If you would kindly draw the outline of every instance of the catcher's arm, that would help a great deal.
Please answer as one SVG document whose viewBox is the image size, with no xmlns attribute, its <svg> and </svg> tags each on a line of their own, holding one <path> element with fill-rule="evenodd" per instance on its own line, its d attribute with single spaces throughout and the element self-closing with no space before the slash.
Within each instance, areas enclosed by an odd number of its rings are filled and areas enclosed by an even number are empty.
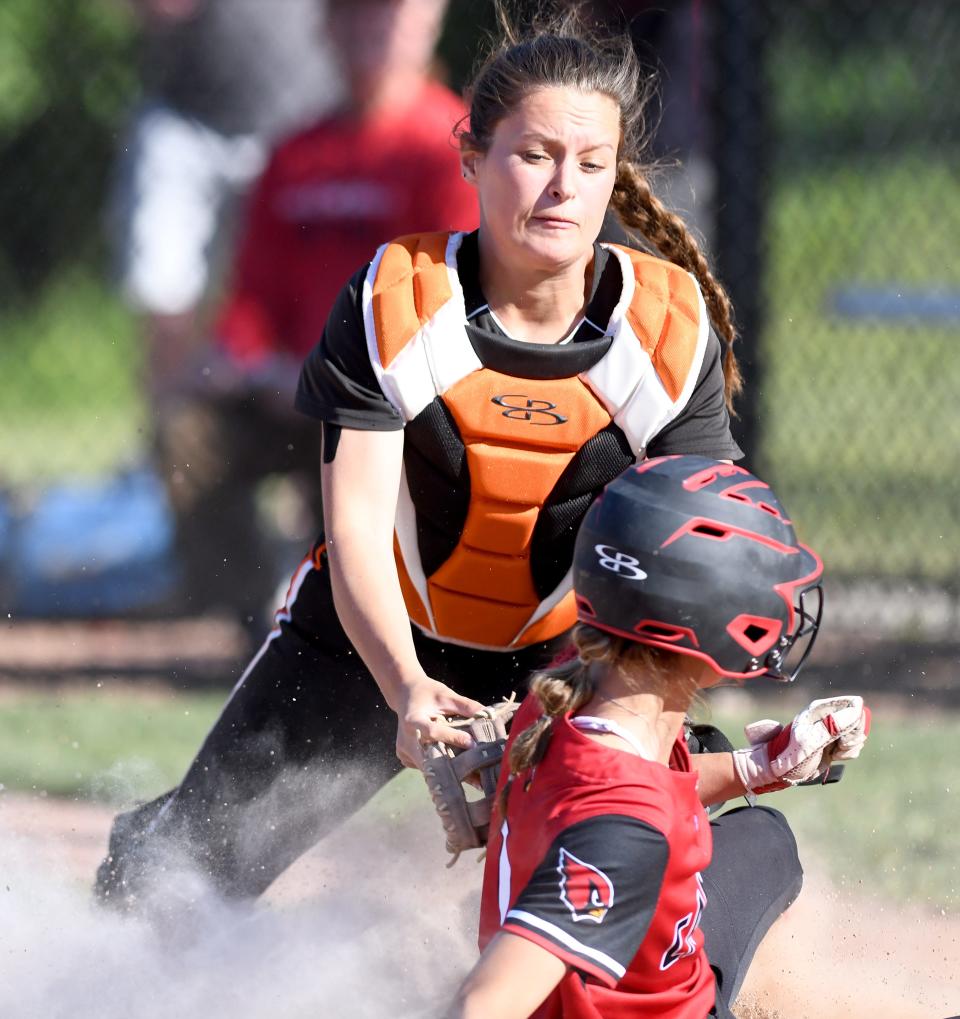
<svg viewBox="0 0 960 1019">
<path fill-rule="evenodd" d="M 403 431 L 340 430 L 337 442 L 325 428 L 322 474 L 325 530 L 332 587 L 338 616 L 348 636 L 376 681 L 389 707 L 398 714 L 397 755 L 405 766 L 416 767 L 421 762 L 417 731 L 424 737 L 469 745 L 469 739 L 444 723 L 445 715 L 473 713 L 483 706 L 429 677 L 419 663 L 394 561 L 393 534 L 402 463 Z"/>
<path fill-rule="evenodd" d="M 512 698 L 484 708 L 471 717 L 445 720 L 449 727 L 470 737 L 470 745 L 466 748 L 435 740 L 423 740 L 421 769 L 446 835 L 446 848 L 453 856 L 448 866 L 452 866 L 465 849 L 484 847 L 487 843 L 490 821 L 509 724 L 520 705 Z"/>
</svg>

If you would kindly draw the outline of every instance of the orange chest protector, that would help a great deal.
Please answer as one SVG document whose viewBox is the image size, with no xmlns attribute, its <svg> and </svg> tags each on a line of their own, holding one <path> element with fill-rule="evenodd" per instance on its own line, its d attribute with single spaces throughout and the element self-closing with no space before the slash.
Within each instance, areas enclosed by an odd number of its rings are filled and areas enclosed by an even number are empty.
<svg viewBox="0 0 960 1019">
<path fill-rule="evenodd" d="M 620 264 L 625 286 L 608 324 L 609 349 L 590 369 L 565 379 L 529 379 L 488 369 L 480 360 L 467 336 L 464 300 L 455 259 L 463 234 L 430 234 L 405 237 L 380 248 L 368 271 L 362 296 L 368 355 L 383 392 L 409 425 L 439 401 L 466 459 L 469 493 L 440 563 L 421 554 L 421 518 L 437 508 L 412 499 L 405 466 L 396 516 L 395 551 L 401 585 L 411 621 L 439 640 L 505 651 L 558 636 L 576 622 L 568 562 L 561 578 L 547 592 L 535 582 L 534 537 L 540 516 L 568 467 L 587 441 L 612 424 L 623 432 L 634 459 L 642 459 L 647 443 L 683 410 L 699 374 L 708 333 L 708 321 L 697 284 L 689 274 L 670 263 L 628 249 L 608 246 Z"/>
</svg>

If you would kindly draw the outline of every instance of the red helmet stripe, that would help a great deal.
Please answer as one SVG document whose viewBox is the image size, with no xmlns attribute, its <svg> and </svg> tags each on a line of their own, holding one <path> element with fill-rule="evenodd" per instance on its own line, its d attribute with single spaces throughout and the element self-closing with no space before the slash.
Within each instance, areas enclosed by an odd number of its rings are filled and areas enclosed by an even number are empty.
<svg viewBox="0 0 960 1019">
<path fill-rule="evenodd" d="M 743 672 L 739 672 L 722 668 L 713 657 L 705 652 L 687 647 L 679 647 L 666 641 L 633 632 L 623 630 L 596 620 L 588 619 L 583 620 L 598 629 L 645 645 L 659 648 L 663 650 L 672 651 L 704 661 L 720 676 L 739 679 L 749 679 L 763 675 L 766 671 L 766 667 L 762 665 L 755 669 Z"/>
<path fill-rule="evenodd" d="M 770 547 L 786 555 L 796 555 L 800 549 L 779 542 L 774 539 L 740 527 L 703 517 L 697 517 L 689 520 L 665 541 L 661 547 L 665 548 L 682 537 L 692 534 L 697 537 L 707 538 L 711 540 L 726 541 L 733 537 L 742 537 Z"/>
<path fill-rule="evenodd" d="M 700 646 L 696 634 L 692 629 L 658 621 L 653 619 L 645 619 L 634 627 L 634 633 L 652 637 L 667 644 L 678 643 L 686 638 L 696 649 Z"/>
<path fill-rule="evenodd" d="M 733 464 L 718 463 L 714 466 L 700 470 L 687 477 L 682 483 L 684 488 L 688 491 L 696 491 L 709 485 L 721 477 L 727 477 L 735 475 L 750 475 L 745 469 Z"/>
<path fill-rule="evenodd" d="M 576 594 L 575 599 L 579 618 L 583 619 L 585 616 L 595 618 L 597 614 L 589 600 L 582 595 Z"/>
<path fill-rule="evenodd" d="M 756 500 L 745 494 L 747 489 L 759 488 L 771 493 L 770 487 L 758 479 L 753 479 L 730 487 L 719 493 L 720 497 L 751 505 L 766 512 L 787 524 L 792 523 L 784 517 L 779 507 L 772 503 L 762 500 Z"/>
<path fill-rule="evenodd" d="M 655 457 L 644 461 L 635 467 L 635 473 L 639 474 L 668 461 L 673 460 L 680 459 L 681 454 L 677 454 L 659 457 Z"/>
</svg>

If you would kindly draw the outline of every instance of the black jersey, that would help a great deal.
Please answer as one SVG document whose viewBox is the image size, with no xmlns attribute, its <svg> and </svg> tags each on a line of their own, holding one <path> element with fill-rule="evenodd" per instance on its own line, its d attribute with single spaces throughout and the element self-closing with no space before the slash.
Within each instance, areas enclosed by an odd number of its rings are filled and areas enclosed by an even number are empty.
<svg viewBox="0 0 960 1019">
<path fill-rule="evenodd" d="M 477 234 L 412 236 L 382 247 L 371 267 L 355 275 L 338 297 L 322 340 L 303 366 L 297 407 L 332 425 L 365 429 L 405 429 L 404 465 L 397 519 L 398 573 L 411 621 L 440 639 L 482 647 L 505 648 L 551 639 L 574 622 L 569 577 L 573 543 L 581 519 L 600 488 L 641 456 L 694 451 L 725 459 L 742 455 L 730 435 L 718 341 L 709 328 L 698 289 L 686 272 L 661 260 L 603 245 L 595 246 L 591 293 L 582 319 L 563 342 L 553 345 L 522 342 L 508 336 L 486 304 L 479 284 Z"/>
<path fill-rule="evenodd" d="M 466 236 L 458 253 L 458 268 L 467 311 L 468 334 L 480 361 L 494 370 L 531 378 L 566 377 L 588 368 L 607 352 L 610 340 L 603 334 L 620 293 L 621 281 L 619 265 L 607 249 L 596 243 L 592 289 L 583 319 L 566 344 L 542 345 L 511 339 L 490 311 L 479 284 L 477 232 Z M 304 362 L 295 403 L 299 411 L 330 424 L 361 430 L 396 430 L 405 424 L 378 384 L 367 353 L 360 296 L 369 266 L 365 265 L 350 278 L 338 295 L 321 340 Z M 738 460 L 744 455 L 732 437 L 724 397 L 721 344 L 711 328 L 707 349 L 694 391 L 683 412 L 649 444 L 646 455 L 697 454 L 717 459 Z"/>
</svg>

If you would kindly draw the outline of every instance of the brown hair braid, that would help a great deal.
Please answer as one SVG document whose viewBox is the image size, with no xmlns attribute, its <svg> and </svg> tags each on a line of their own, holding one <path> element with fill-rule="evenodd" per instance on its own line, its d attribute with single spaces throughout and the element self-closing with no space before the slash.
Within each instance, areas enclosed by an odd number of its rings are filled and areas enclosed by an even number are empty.
<svg viewBox="0 0 960 1019">
<path fill-rule="evenodd" d="M 571 636 L 577 654 L 569 660 L 534 674 L 529 688 L 540 703 L 543 713 L 539 719 L 518 735 L 512 744 L 509 758 L 510 780 L 502 789 L 498 802 L 502 816 L 506 808 L 506 801 L 513 778 L 538 764 L 543 758 L 548 748 L 555 719 L 578 710 L 594 696 L 596 685 L 594 665 L 607 665 L 631 674 L 641 673 L 656 686 L 683 681 L 684 656 L 613 635 L 581 622 L 574 629 Z"/>
<path fill-rule="evenodd" d="M 731 303 L 725 291 L 713 275 L 695 238 L 680 216 L 669 211 L 653 193 L 646 176 L 628 159 L 620 159 L 611 204 L 628 230 L 636 230 L 664 257 L 686 269 L 695 276 L 700 284 L 711 321 L 727 344 L 723 364 L 726 404 L 732 413 L 732 400 L 742 387 L 742 379 L 733 349 L 736 336 Z"/>
</svg>

